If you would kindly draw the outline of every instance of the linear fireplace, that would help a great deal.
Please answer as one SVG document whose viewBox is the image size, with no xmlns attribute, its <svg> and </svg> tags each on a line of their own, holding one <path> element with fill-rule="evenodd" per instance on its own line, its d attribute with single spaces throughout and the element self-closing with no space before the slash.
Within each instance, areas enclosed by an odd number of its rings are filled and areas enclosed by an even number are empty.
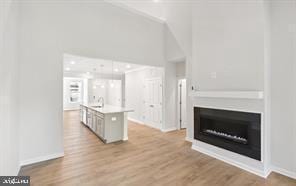
<svg viewBox="0 0 296 186">
<path fill-rule="evenodd" d="M 257 160 L 261 160 L 261 115 L 257 113 L 253 113 L 233 111 L 205 108 L 198 107 L 194 107 L 194 139 L 223 148 L 252 158 Z"/>
</svg>

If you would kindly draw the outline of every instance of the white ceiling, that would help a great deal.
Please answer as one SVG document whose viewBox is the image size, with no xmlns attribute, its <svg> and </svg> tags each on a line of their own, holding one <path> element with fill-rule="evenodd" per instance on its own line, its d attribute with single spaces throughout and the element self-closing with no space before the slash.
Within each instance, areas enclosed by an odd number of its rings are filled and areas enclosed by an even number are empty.
<svg viewBox="0 0 296 186">
<path fill-rule="evenodd" d="M 115 61 L 100 59 L 89 58 L 85 57 L 72 55 L 68 54 L 64 54 L 64 72 L 72 72 L 85 73 L 89 72 L 90 74 L 94 73 L 107 74 L 119 74 L 117 75 L 123 74 L 128 71 L 137 69 L 145 67 L 145 66 L 128 63 L 126 63 Z M 113 63 L 113 68 L 112 66 Z"/>
<path fill-rule="evenodd" d="M 164 21 L 165 19 L 164 12 L 164 8 L 163 6 L 165 2 L 164 1 L 166 0 L 104 0 L 106 1 L 119 6 L 128 8 L 133 9 L 137 11 L 150 16 L 158 19 Z"/>
</svg>

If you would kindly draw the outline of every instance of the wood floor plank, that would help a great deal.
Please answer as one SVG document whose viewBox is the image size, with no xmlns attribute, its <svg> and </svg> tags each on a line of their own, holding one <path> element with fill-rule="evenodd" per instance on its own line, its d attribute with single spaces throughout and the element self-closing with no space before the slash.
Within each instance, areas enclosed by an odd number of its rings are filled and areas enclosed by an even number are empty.
<svg viewBox="0 0 296 186">
<path fill-rule="evenodd" d="M 98 139 L 97 136 L 79 122 L 79 112 L 75 111 L 68 111 L 64 113 L 64 143 L 65 157 L 22 167 L 19 175 L 26 175 L 31 176 L 31 185 L 61 185 L 65 186 L 98 185 L 106 186 L 110 185 L 133 186 L 157 186 L 161 185 L 178 186 L 192 185 L 203 186 L 241 186 L 245 185 L 266 186 L 296 186 L 296 181 L 281 175 L 273 173 L 266 179 L 261 178 L 255 175 L 198 152 L 191 149 L 191 144 L 185 140 L 185 131 L 175 131 L 167 133 L 163 133 L 155 129 L 131 122 L 129 122 L 129 140 L 125 142 L 118 142 L 110 144 L 105 144 Z"/>
</svg>

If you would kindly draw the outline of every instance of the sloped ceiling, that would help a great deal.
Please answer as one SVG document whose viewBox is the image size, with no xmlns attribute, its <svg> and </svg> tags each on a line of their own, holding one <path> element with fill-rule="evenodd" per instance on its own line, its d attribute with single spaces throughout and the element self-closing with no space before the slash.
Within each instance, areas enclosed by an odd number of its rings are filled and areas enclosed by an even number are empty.
<svg viewBox="0 0 296 186">
<path fill-rule="evenodd" d="M 152 17 L 160 20 L 164 20 L 165 19 L 164 14 L 163 0 L 104 0 L 107 2 L 123 7 L 133 9 L 139 12 L 140 13 L 145 14 Z"/>
</svg>

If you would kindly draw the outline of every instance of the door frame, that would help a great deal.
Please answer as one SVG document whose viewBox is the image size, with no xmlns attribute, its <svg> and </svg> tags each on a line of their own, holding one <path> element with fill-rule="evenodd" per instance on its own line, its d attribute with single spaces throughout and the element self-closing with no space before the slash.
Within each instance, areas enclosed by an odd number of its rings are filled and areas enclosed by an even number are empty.
<svg viewBox="0 0 296 186">
<path fill-rule="evenodd" d="M 177 128 L 178 130 L 185 129 L 188 127 L 184 128 L 182 128 L 181 125 L 181 103 L 180 105 L 181 101 L 181 97 L 182 95 L 180 91 L 180 83 L 183 79 L 184 80 L 186 81 L 186 87 L 187 85 L 187 80 L 186 77 L 177 77 L 177 89 L 176 100 L 177 116 Z M 186 94 L 186 98 L 187 100 L 187 96 Z M 186 89 L 187 91 L 187 88 Z"/>
</svg>

